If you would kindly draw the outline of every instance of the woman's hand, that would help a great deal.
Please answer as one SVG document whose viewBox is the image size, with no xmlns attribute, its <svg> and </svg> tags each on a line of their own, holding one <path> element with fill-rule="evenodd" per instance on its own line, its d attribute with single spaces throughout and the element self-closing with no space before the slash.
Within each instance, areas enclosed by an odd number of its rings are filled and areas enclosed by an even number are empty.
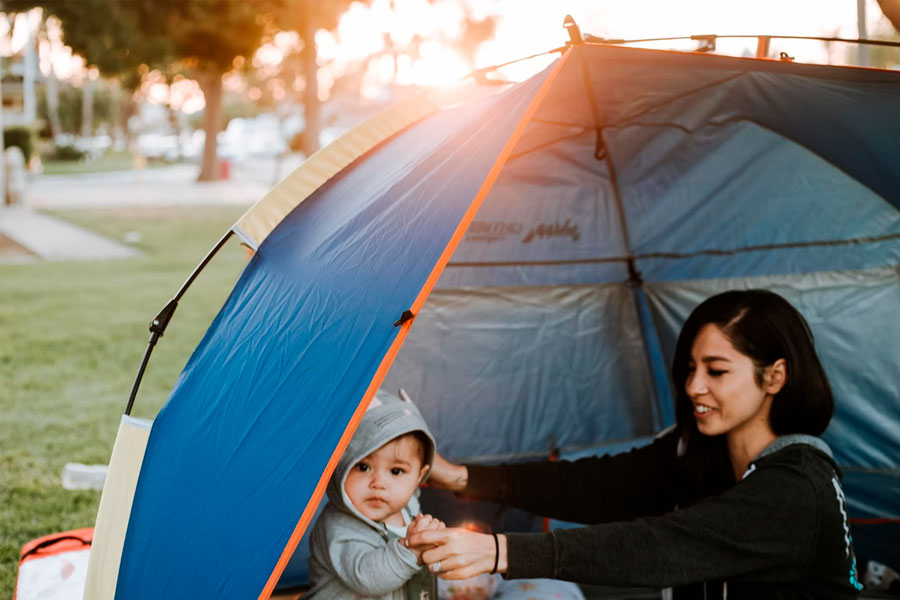
<svg viewBox="0 0 900 600">
<path fill-rule="evenodd" d="M 426 485 L 439 489 L 443 489 L 456 492 L 464 490 L 467 484 L 468 478 L 468 469 L 463 465 L 457 465 L 446 460 L 439 454 L 435 451 L 433 464 Z"/>
<path fill-rule="evenodd" d="M 497 536 L 498 544 L 496 548 L 493 535 L 479 533 L 460 528 L 422 530 L 407 536 L 407 547 L 421 549 L 420 560 L 443 579 L 456 580 L 466 579 L 480 574 L 492 572 L 496 561 L 497 572 L 504 573 L 507 569 L 507 554 L 506 537 L 502 534 Z"/>
</svg>

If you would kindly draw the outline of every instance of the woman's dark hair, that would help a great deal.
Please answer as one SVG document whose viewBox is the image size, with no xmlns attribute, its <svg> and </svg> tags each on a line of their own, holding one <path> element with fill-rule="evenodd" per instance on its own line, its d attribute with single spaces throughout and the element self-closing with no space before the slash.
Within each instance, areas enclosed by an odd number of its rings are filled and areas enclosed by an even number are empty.
<svg viewBox="0 0 900 600">
<path fill-rule="evenodd" d="M 756 368 L 757 383 L 761 386 L 763 369 L 779 359 L 786 360 L 786 383 L 773 399 L 770 415 L 770 425 L 776 435 L 795 433 L 819 435 L 825 430 L 833 414 L 833 397 L 827 377 L 815 352 L 813 335 L 803 316 L 781 296 L 766 290 L 733 290 L 710 297 L 695 308 L 686 321 L 677 340 L 672 369 L 676 395 L 676 421 L 688 454 L 699 457 L 705 453 L 707 459 L 724 451 L 724 437 L 710 438 L 699 433 L 693 413 L 693 408 L 685 388 L 690 371 L 691 351 L 695 339 L 702 328 L 709 324 L 716 325 L 737 350 L 751 359 Z"/>
</svg>

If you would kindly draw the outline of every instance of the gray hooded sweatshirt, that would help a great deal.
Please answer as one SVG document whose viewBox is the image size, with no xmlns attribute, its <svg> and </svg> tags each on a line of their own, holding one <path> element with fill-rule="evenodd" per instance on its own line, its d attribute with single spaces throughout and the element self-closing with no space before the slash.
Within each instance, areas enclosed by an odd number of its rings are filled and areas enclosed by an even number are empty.
<svg viewBox="0 0 900 600">
<path fill-rule="evenodd" d="M 433 465 L 434 441 L 417 407 L 379 389 L 339 462 L 327 487 L 329 501 L 312 530 L 310 540 L 311 556 L 309 566 L 310 578 L 314 588 L 303 597 L 318 600 L 372 598 L 388 600 L 404 600 L 408 597 L 429 599 L 429 595 L 420 593 L 433 585 L 434 576 L 418 564 L 416 556 L 399 542 L 399 538 L 382 523 L 369 520 L 351 503 L 344 489 L 345 480 L 352 467 L 363 458 L 393 439 L 410 432 L 420 431 L 426 434 L 430 444 L 425 449 L 425 465 Z M 408 516 L 416 516 L 420 510 L 416 492 L 407 505 Z"/>
</svg>

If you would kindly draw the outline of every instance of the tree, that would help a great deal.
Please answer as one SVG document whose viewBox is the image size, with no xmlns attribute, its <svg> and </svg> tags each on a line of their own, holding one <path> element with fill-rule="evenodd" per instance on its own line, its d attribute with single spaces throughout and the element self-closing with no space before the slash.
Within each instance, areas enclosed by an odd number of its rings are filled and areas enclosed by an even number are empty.
<svg viewBox="0 0 900 600">
<path fill-rule="evenodd" d="M 38 6 L 61 20 L 66 43 L 90 64 L 96 66 L 104 75 L 116 77 L 133 77 L 143 65 L 169 73 L 174 65 L 199 83 L 206 102 L 205 119 L 206 141 L 198 180 L 217 179 L 216 137 L 222 126 L 222 76 L 231 69 L 236 57 L 249 58 L 267 36 L 275 30 L 275 15 L 283 14 L 291 0 L 255 0 L 251 2 L 223 2 L 216 0 L 180 0 L 176 2 L 159 0 L 6 0 L 3 6 L 8 11 L 22 11 Z"/>
<path fill-rule="evenodd" d="M 216 180 L 216 136 L 222 127 L 222 76 L 231 69 L 237 57 L 250 58 L 266 37 L 272 35 L 277 28 L 275 17 L 283 11 L 288 0 L 257 0 L 253 2 L 222 2 L 215 0 L 184 0 L 176 3 L 156 3 L 156 23 L 160 35 L 170 35 L 172 53 L 182 65 L 186 75 L 198 81 L 206 102 L 204 117 L 206 140 L 199 180 Z"/>
<path fill-rule="evenodd" d="M 320 29 L 334 29 L 337 25 L 340 16 L 352 2 L 344 0 L 339 1 L 323 0 L 287 0 L 279 19 L 283 29 L 295 31 L 299 34 L 304 46 L 301 52 L 301 69 L 306 82 L 303 94 L 305 125 L 303 133 L 302 150 L 307 157 L 319 149 L 320 117 L 317 78 L 318 67 L 315 40 L 315 32 Z"/>
<path fill-rule="evenodd" d="M 39 117 L 47 121 L 50 136 L 54 136 L 60 133 L 79 134 L 83 132 L 87 124 L 84 118 L 84 95 L 83 91 L 64 82 L 56 92 L 56 126 L 51 125 L 50 91 L 46 89 L 38 92 L 37 108 Z M 115 125 L 117 117 L 115 108 L 118 86 L 112 82 L 101 80 L 94 83 L 94 89 L 92 95 L 91 125 L 87 126 L 93 129 L 93 123 L 110 127 Z"/>
</svg>

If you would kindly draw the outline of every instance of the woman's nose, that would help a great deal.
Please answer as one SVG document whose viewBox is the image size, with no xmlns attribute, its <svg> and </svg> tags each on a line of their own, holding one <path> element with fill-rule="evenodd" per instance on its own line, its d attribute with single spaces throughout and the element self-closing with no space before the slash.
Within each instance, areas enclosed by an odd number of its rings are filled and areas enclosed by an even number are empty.
<svg viewBox="0 0 900 600">
<path fill-rule="evenodd" d="M 701 375 L 695 372 L 688 376 L 686 383 L 686 391 L 689 397 L 695 397 L 701 395 L 706 392 L 705 378 Z"/>
</svg>

